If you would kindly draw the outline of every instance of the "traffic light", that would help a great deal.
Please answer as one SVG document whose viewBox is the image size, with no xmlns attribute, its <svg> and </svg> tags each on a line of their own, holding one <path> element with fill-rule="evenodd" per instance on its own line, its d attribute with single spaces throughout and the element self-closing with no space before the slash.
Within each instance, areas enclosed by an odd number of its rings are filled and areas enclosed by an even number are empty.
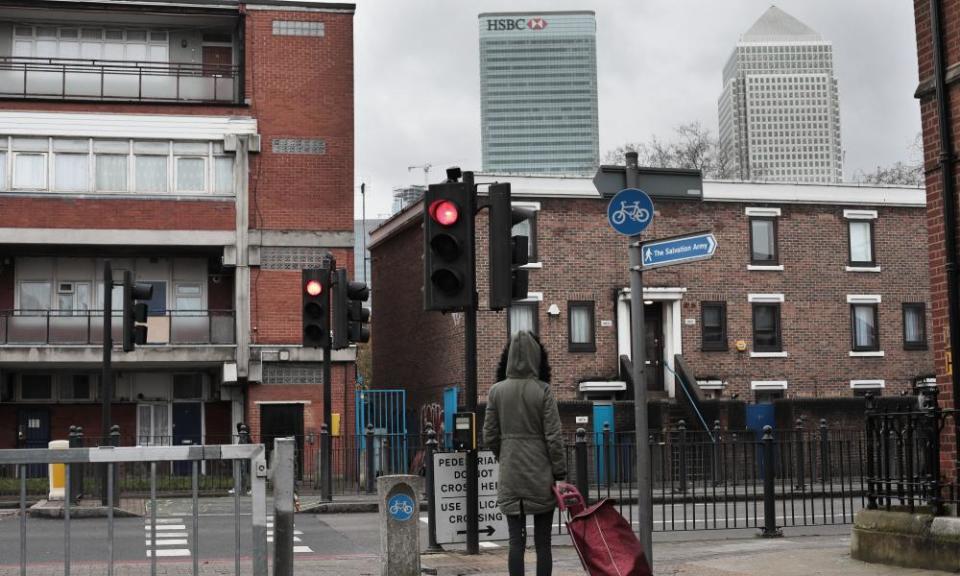
<svg viewBox="0 0 960 576">
<path fill-rule="evenodd" d="M 476 306 L 474 255 L 474 219 L 476 200 L 472 184 L 457 182 L 430 185 L 424 196 L 424 309 L 444 311 L 462 310 Z"/>
<path fill-rule="evenodd" d="M 510 306 L 512 301 L 526 298 L 528 286 L 528 271 L 520 268 L 528 263 L 528 236 L 512 235 L 513 226 L 532 217 L 535 211 L 529 209 L 513 207 L 511 203 L 511 189 L 509 183 L 490 184 L 488 195 L 490 204 L 489 221 L 489 307 L 496 311 Z"/>
<path fill-rule="evenodd" d="M 133 273 L 125 270 L 123 284 L 123 311 L 122 334 L 122 351 L 127 352 L 133 351 L 137 345 L 141 345 L 147 343 L 147 326 L 148 306 L 147 302 L 152 298 L 153 286 L 149 284 L 133 282 Z"/>
<path fill-rule="evenodd" d="M 369 298 L 369 288 L 364 282 L 348 282 L 346 269 L 342 268 L 336 270 L 334 289 L 334 320 L 333 349 L 342 349 L 348 347 L 351 342 L 369 342 L 369 328 L 363 324 L 369 322 L 370 310 L 361 305 Z"/>
<path fill-rule="evenodd" d="M 329 346 L 330 324 L 329 303 L 330 273 L 328 269 L 303 269 L 301 277 L 302 293 L 302 317 L 303 329 L 302 346 L 307 347 L 319 348 Z"/>
</svg>

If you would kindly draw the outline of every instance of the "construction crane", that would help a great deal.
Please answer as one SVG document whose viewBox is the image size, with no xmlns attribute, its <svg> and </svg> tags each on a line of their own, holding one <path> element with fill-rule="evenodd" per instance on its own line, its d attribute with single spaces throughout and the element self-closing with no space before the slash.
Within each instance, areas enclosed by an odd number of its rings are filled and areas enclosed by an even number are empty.
<svg viewBox="0 0 960 576">
<path fill-rule="evenodd" d="M 430 163 L 424 163 L 426 164 L 408 166 L 408 172 L 417 169 L 422 169 L 424 174 L 424 186 L 429 186 L 429 173 L 433 165 Z"/>
</svg>

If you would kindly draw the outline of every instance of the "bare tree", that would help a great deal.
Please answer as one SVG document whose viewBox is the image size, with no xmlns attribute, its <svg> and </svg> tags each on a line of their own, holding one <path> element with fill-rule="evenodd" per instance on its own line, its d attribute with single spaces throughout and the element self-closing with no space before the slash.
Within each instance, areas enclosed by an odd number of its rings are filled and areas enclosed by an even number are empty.
<svg viewBox="0 0 960 576">
<path fill-rule="evenodd" d="M 907 161 L 900 161 L 888 166 L 879 166 L 871 172 L 858 171 L 854 176 L 855 181 L 868 184 L 891 185 L 922 186 L 924 182 L 922 139 L 922 134 L 918 132 L 912 145 L 908 148 L 911 152 L 911 159 Z"/>
<path fill-rule="evenodd" d="M 653 135 L 648 142 L 636 142 L 628 143 L 608 152 L 605 156 L 605 163 L 618 164 L 622 162 L 626 152 L 633 151 L 638 152 L 639 165 L 648 167 L 700 169 L 705 177 L 722 179 L 731 177 L 731 162 L 728 154 L 722 151 L 718 139 L 698 122 L 692 122 L 676 127 L 672 140 L 665 140 Z"/>
</svg>

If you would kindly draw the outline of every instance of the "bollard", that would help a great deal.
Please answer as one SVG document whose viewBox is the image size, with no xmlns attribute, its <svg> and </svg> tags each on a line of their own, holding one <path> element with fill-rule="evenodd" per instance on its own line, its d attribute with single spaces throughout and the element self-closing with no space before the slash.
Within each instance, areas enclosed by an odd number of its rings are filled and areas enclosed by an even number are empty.
<svg viewBox="0 0 960 576">
<path fill-rule="evenodd" d="M 374 441 L 375 441 L 373 425 L 368 423 L 366 428 L 365 437 L 366 442 L 365 449 L 365 471 L 366 489 L 367 493 L 372 494 L 375 490 Z"/>
<path fill-rule="evenodd" d="M 82 498 L 83 484 L 83 464 L 76 463 L 71 465 L 71 476 L 70 493 L 72 502 L 77 502 Z M 83 428 L 80 426 L 71 426 L 69 436 L 70 448 L 79 448 L 83 447 Z"/>
<path fill-rule="evenodd" d="M 776 527 L 775 487 L 774 440 L 771 426 L 767 425 L 763 429 L 763 471 L 764 527 L 761 535 L 765 538 L 781 537 L 783 535 L 781 530 Z"/>
<path fill-rule="evenodd" d="M 712 453 L 711 476 L 712 476 L 713 486 L 717 486 L 721 484 L 720 475 L 720 444 L 722 435 L 720 419 L 714 420 L 714 426 L 713 430 L 714 434 L 714 439 L 712 447 Z"/>
<path fill-rule="evenodd" d="M 65 496 L 66 477 L 65 464 L 58 463 L 56 464 L 48 464 L 48 471 L 49 485 L 48 500 L 64 500 Z M 48 448 L 52 450 L 61 450 L 70 448 L 68 440 L 53 440 L 48 443 Z"/>
<path fill-rule="evenodd" d="M 428 422 L 426 429 L 425 469 L 426 473 L 426 493 L 428 500 L 428 552 L 440 552 L 444 549 L 437 543 L 436 528 L 436 513 L 435 480 L 434 455 L 437 446 L 436 433 L 433 428 L 432 424 Z"/>
<path fill-rule="evenodd" d="M 587 502 L 589 491 L 588 456 L 586 438 L 586 431 L 583 427 L 576 429 L 575 457 L 576 459 L 576 485 L 581 494 Z"/>
<path fill-rule="evenodd" d="M 381 576 L 420 576 L 421 572 L 420 560 L 419 525 L 419 504 L 417 496 L 421 491 L 421 477 L 414 475 L 385 475 L 377 479 L 378 503 L 380 522 L 380 554 Z"/>
<path fill-rule="evenodd" d="M 113 465 L 113 486 L 117 488 L 113 491 L 113 498 L 112 507 L 119 507 L 120 499 L 120 480 L 119 482 L 121 464 Z M 109 437 L 109 445 L 115 447 L 120 447 L 120 429 L 119 425 L 115 424 L 111 426 Z"/>
<path fill-rule="evenodd" d="M 324 500 L 328 500 L 327 496 L 330 495 L 329 500 L 332 500 L 332 486 L 327 486 L 327 482 L 332 480 L 332 475 L 327 473 L 325 466 L 332 466 L 332 455 L 328 453 L 332 445 L 330 436 L 329 427 L 325 421 L 320 428 L 320 445 L 319 449 L 320 455 L 320 478 L 321 494 Z"/>
<path fill-rule="evenodd" d="M 274 531 L 274 576 L 293 576 L 294 510 L 295 438 L 279 438 L 274 440 L 273 463 Z"/>
</svg>

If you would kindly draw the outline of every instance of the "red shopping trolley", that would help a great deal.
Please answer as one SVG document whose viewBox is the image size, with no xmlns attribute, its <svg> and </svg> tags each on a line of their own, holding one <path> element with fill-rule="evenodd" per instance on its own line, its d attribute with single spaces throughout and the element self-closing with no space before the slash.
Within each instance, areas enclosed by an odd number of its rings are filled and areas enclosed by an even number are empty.
<svg viewBox="0 0 960 576">
<path fill-rule="evenodd" d="M 587 508 L 583 497 L 575 486 L 565 483 L 558 483 L 553 488 L 561 513 L 566 512 L 566 526 L 585 570 L 589 576 L 652 576 L 642 545 L 634 534 L 630 525 L 614 507 L 612 499 L 603 499 Z"/>
</svg>

